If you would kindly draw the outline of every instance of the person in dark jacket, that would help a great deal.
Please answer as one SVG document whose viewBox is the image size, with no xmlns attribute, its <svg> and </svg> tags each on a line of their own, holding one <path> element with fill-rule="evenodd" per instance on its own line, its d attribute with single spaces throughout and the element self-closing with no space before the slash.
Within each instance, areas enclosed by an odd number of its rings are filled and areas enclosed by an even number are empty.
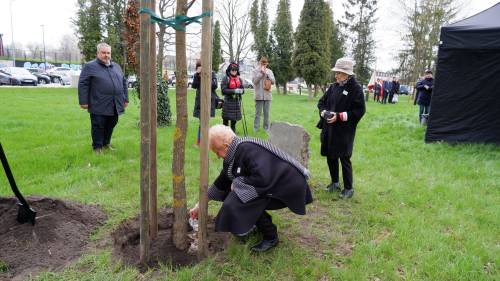
<svg viewBox="0 0 500 281">
<path fill-rule="evenodd" d="M 305 205 L 312 202 L 312 195 L 307 182 L 309 172 L 295 159 L 268 142 L 258 139 L 237 137 L 229 127 L 222 125 L 215 125 L 209 129 L 209 142 L 211 150 L 220 158 L 224 158 L 222 171 L 208 190 L 209 199 L 224 202 L 216 217 L 215 230 L 222 232 L 230 232 L 237 236 L 246 236 L 256 228 L 262 233 L 263 240 L 253 246 L 250 250 L 257 252 L 267 251 L 278 244 L 278 233 L 270 215 L 265 211 L 280 209 L 287 207 L 293 212 L 300 215 L 305 215 L 306 211 Z M 197 218 L 199 209 L 197 204 L 190 211 L 191 218 Z"/>
<path fill-rule="evenodd" d="M 196 89 L 196 94 L 194 108 L 193 113 L 193 117 L 200 118 L 200 103 L 201 81 L 201 62 L 198 60 L 196 64 L 196 72 L 193 77 L 192 88 Z M 219 96 L 215 93 L 218 86 L 217 79 L 215 72 L 212 72 L 212 78 L 211 87 L 212 91 L 211 94 L 211 105 L 210 116 L 214 118 L 217 105 L 219 101 Z M 200 127 L 199 125 L 196 145 L 200 145 Z"/>
<path fill-rule="evenodd" d="M 127 82 L 119 65 L 111 61 L 111 47 L 105 43 L 101 43 L 97 45 L 97 58 L 84 65 L 79 78 L 78 88 L 79 102 L 81 108 L 87 109 L 90 114 L 91 124 L 92 147 L 96 153 L 101 153 L 103 148 L 112 149 L 110 144 L 113 130 L 118 121 L 118 116 L 124 113 L 125 109 L 128 105 L 128 95 Z"/>
<path fill-rule="evenodd" d="M 374 86 L 374 101 L 380 102 L 381 93 L 382 89 L 380 79 L 377 79 L 377 81 Z"/>
<path fill-rule="evenodd" d="M 226 72 L 226 76 L 222 79 L 221 84 L 221 90 L 224 97 L 224 101 L 222 109 L 222 114 L 223 124 L 227 126 L 230 122 L 231 129 L 235 132 L 236 122 L 242 119 L 241 110 L 241 96 L 244 92 L 243 82 L 240 77 L 239 68 L 238 64 L 233 62 L 227 67 Z"/>
<path fill-rule="evenodd" d="M 339 176 L 339 159 L 342 166 L 342 171 L 344 187 L 339 196 L 344 199 L 352 197 L 354 192 L 353 185 L 351 158 L 356 130 L 356 126 L 365 113 L 365 103 L 361 86 L 355 79 L 353 71 L 354 62 L 347 58 L 341 58 L 337 60 L 334 69 L 336 82 L 331 85 L 326 92 L 318 102 L 318 107 L 320 115 L 320 120 L 317 127 L 321 129 L 321 155 L 327 157 L 327 162 L 329 169 L 332 182 L 327 187 L 328 192 L 340 191 Z"/>
<path fill-rule="evenodd" d="M 431 70 L 426 70 L 425 73 L 424 79 L 417 82 L 416 87 L 417 93 L 415 97 L 414 104 L 418 102 L 419 108 L 419 122 L 422 123 L 422 117 L 424 114 L 428 115 L 430 111 L 430 106 L 433 87 L 433 74 Z"/>
<path fill-rule="evenodd" d="M 393 101 L 394 95 L 398 95 L 399 91 L 400 84 L 397 78 L 393 76 L 391 88 L 389 96 L 389 103 L 394 103 Z"/>
</svg>

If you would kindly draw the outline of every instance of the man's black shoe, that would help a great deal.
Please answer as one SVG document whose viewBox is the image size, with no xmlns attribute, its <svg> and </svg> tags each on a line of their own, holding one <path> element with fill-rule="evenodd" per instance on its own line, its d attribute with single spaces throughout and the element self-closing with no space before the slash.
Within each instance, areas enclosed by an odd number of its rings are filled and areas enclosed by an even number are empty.
<svg viewBox="0 0 500 281">
<path fill-rule="evenodd" d="M 329 192 L 339 192 L 341 190 L 340 187 L 339 183 L 332 183 L 326 187 L 325 190 Z"/>
<path fill-rule="evenodd" d="M 339 197 L 343 199 L 347 199 L 352 197 L 354 193 L 354 191 L 351 187 L 351 189 L 343 189 L 339 195 Z"/>
<path fill-rule="evenodd" d="M 277 245 L 279 241 L 278 238 L 274 238 L 276 239 L 268 240 L 263 240 L 257 244 L 251 247 L 251 250 L 254 252 L 264 252 L 269 250 Z"/>
</svg>

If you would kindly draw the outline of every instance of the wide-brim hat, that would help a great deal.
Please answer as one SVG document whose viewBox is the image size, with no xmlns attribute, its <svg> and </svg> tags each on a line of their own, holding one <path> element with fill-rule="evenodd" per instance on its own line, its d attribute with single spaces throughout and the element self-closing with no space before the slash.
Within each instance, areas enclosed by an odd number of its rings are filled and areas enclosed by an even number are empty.
<svg viewBox="0 0 500 281">
<path fill-rule="evenodd" d="M 332 71 L 346 73 L 344 74 L 352 75 L 354 74 L 353 69 L 354 65 L 354 61 L 352 59 L 348 58 L 341 58 L 336 61 L 334 68 L 332 68 Z"/>
</svg>

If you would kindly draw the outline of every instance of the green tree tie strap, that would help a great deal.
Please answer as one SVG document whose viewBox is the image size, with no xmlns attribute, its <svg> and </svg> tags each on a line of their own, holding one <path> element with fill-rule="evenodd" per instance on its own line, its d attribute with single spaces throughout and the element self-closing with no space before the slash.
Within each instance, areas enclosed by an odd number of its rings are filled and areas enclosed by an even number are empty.
<svg viewBox="0 0 500 281">
<path fill-rule="evenodd" d="M 194 22 L 202 24 L 201 23 L 200 19 L 207 16 L 212 16 L 212 12 L 205 12 L 198 16 L 193 17 L 189 17 L 184 15 L 178 15 L 174 17 L 162 18 L 155 13 L 155 12 L 148 8 L 140 8 L 138 13 L 145 13 L 150 15 L 152 23 L 156 23 L 164 25 L 168 25 L 176 30 L 185 31 L 185 26 L 186 26 Z"/>
</svg>

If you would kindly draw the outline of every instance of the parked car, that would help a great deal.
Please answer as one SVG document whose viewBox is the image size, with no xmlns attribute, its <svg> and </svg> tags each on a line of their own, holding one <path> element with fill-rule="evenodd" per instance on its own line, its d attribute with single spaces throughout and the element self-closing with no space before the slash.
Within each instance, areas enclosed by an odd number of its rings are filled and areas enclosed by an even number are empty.
<svg viewBox="0 0 500 281">
<path fill-rule="evenodd" d="M 193 74 L 188 74 L 187 78 L 188 78 L 187 84 L 188 88 L 192 87 L 192 84 L 194 76 Z M 173 87 L 175 87 L 176 83 L 176 76 L 172 76 L 172 78 L 170 80 L 169 84 Z"/>
<path fill-rule="evenodd" d="M 254 86 L 251 80 L 247 79 L 242 79 L 244 89 L 245 88 L 253 89 L 254 87 Z"/>
<path fill-rule="evenodd" d="M 0 85 L 4 84 L 9 85 L 30 85 L 37 86 L 38 82 L 37 77 L 33 75 L 27 70 L 23 68 L 19 67 L 5 67 L 0 69 L 1 76 L 0 77 Z"/>
<path fill-rule="evenodd" d="M 50 76 L 39 69 L 37 68 L 27 68 L 28 71 L 32 74 L 37 77 L 38 81 L 38 84 L 48 84 L 52 82 Z"/>
<path fill-rule="evenodd" d="M 127 78 L 127 82 L 128 88 L 135 88 L 137 83 L 137 76 L 135 75 L 131 75 Z"/>
<path fill-rule="evenodd" d="M 400 85 L 400 89 L 399 93 L 403 95 L 408 95 L 409 93 L 409 87 L 406 85 Z"/>
<path fill-rule="evenodd" d="M 60 76 L 62 81 L 61 84 L 64 85 L 70 85 L 71 83 L 71 78 L 72 72 L 71 68 L 63 67 L 56 67 L 46 71 L 51 74 L 55 74 Z"/>
</svg>

